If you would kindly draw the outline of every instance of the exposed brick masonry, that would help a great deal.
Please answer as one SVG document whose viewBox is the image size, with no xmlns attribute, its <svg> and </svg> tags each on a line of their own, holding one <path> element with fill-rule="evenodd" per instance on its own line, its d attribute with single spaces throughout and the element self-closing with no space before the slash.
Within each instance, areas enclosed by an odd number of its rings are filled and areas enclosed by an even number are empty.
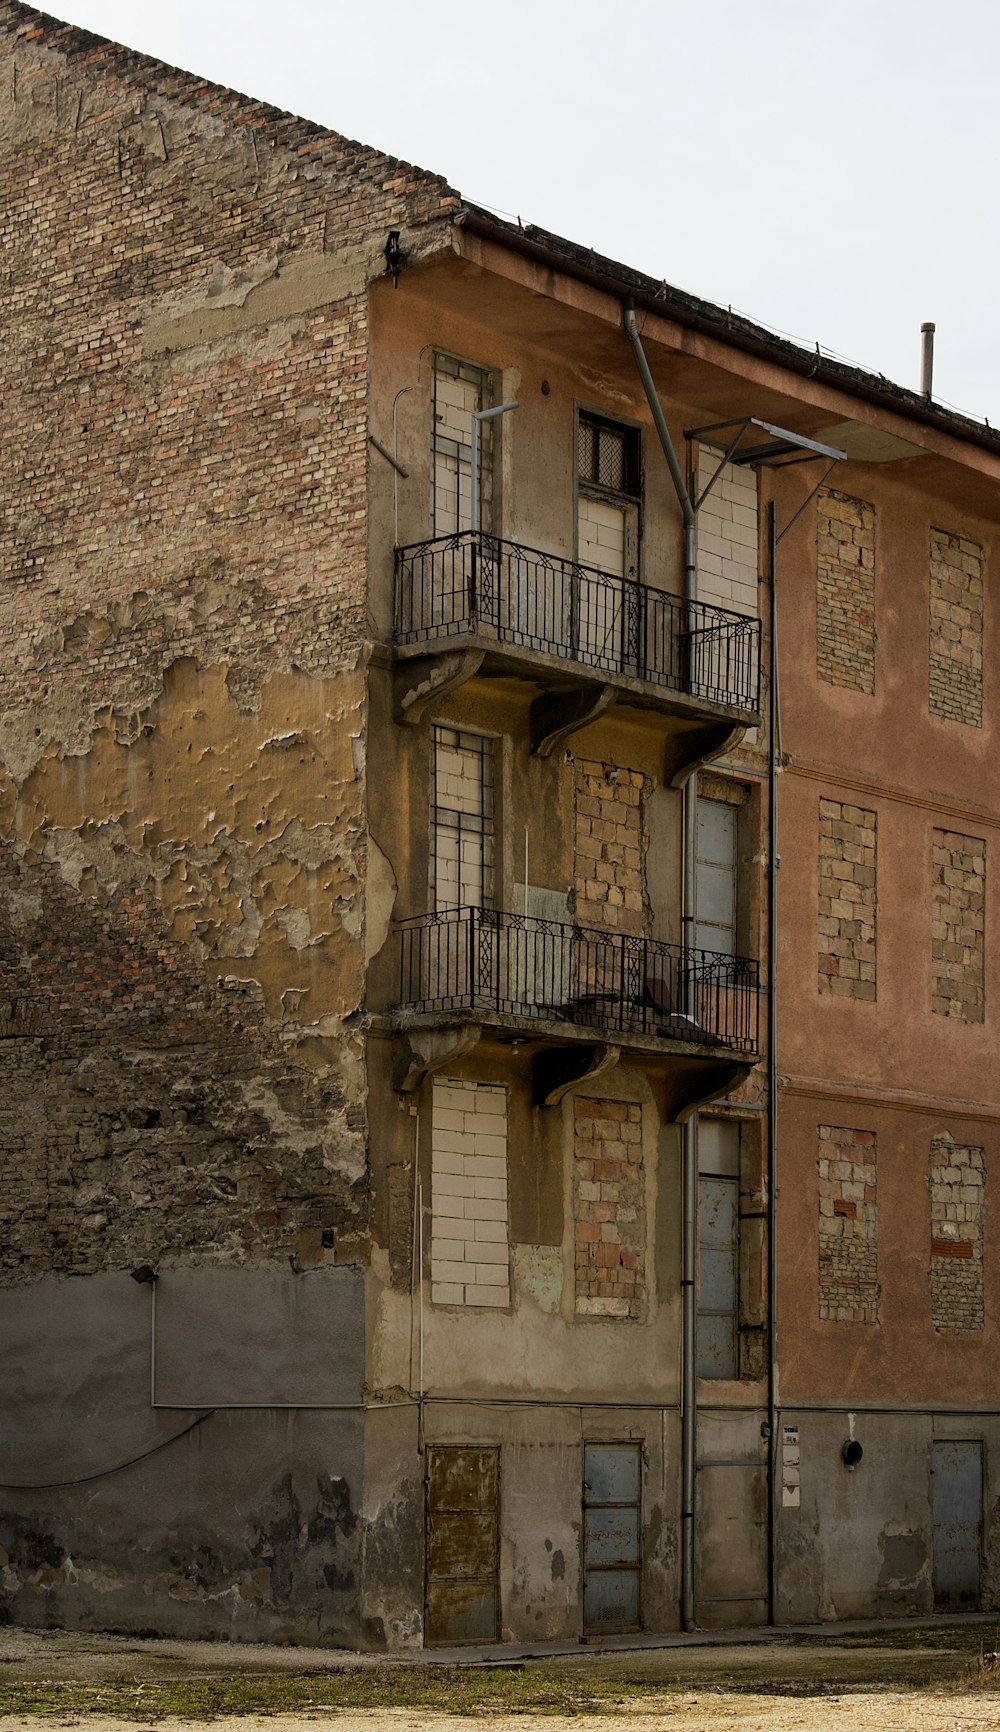
<svg viewBox="0 0 1000 1732">
<path fill-rule="evenodd" d="M 983 1241 L 985 1218 L 985 1166 L 983 1148 L 957 1144 L 949 1133 L 943 1131 L 931 1143 L 929 1177 L 931 1230 L 930 1281 L 933 1326 L 937 1331 L 981 1330 L 984 1324 Z"/>
<path fill-rule="evenodd" d="M 634 934 L 643 932 L 647 908 L 643 861 L 644 834 L 642 804 L 650 782 L 641 772 L 596 761 L 580 759 L 575 762 L 576 826 L 574 864 L 576 920 L 583 925 Z"/>
<path fill-rule="evenodd" d="M 828 798 L 819 800 L 819 960 L 818 991 L 868 1001 L 876 1000 L 876 813 Z"/>
<path fill-rule="evenodd" d="M 870 694 L 875 690 L 875 552 L 876 514 L 873 506 L 830 489 L 820 494 L 817 522 L 817 672 L 824 681 Z"/>
<path fill-rule="evenodd" d="M 932 1010 L 938 1014 L 971 1023 L 982 1023 L 984 1016 L 985 841 L 980 838 L 934 829 L 932 871 Z"/>
<path fill-rule="evenodd" d="M 879 1322 L 877 1169 L 875 1134 L 869 1131 L 819 1125 L 819 1317 L 824 1320 L 873 1324 Z"/>
<path fill-rule="evenodd" d="M 573 1208 L 575 1229 L 575 1308 L 577 1315 L 642 1320 L 646 1314 L 645 1238 L 646 1230 L 640 1106 L 620 1102 L 577 1097 L 574 1102 Z"/>
<path fill-rule="evenodd" d="M 930 613 L 929 708 L 934 715 L 978 727 L 982 725 L 984 574 L 984 551 L 978 544 L 958 535 L 932 529 L 930 540 Z"/>
</svg>

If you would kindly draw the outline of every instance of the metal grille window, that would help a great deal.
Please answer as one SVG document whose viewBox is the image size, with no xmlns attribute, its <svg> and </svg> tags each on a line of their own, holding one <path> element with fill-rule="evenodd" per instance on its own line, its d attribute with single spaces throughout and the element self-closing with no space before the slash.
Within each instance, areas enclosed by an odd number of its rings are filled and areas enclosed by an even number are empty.
<svg viewBox="0 0 1000 1732">
<path fill-rule="evenodd" d="M 639 496 L 639 430 L 581 412 L 578 423 L 578 474 L 581 487 L 594 488 L 635 499 Z"/>
<path fill-rule="evenodd" d="M 432 852 L 432 888 L 435 910 L 492 907 L 494 895 L 494 857 L 495 853 L 494 800 L 495 741 L 489 736 L 444 726 L 433 727 Z"/>
<path fill-rule="evenodd" d="M 433 382 L 433 532 L 436 537 L 465 531 L 470 527 L 471 415 L 490 405 L 489 376 L 485 369 L 441 353 L 435 355 Z M 479 451 L 480 525 L 488 529 L 492 489 L 492 423 L 488 420 L 480 424 Z"/>
<path fill-rule="evenodd" d="M 699 1164 L 699 1240 L 697 1335 L 697 1373 L 701 1378 L 738 1378 L 739 1281 L 739 1127 L 737 1122 L 701 1117 L 698 1132 Z"/>
</svg>

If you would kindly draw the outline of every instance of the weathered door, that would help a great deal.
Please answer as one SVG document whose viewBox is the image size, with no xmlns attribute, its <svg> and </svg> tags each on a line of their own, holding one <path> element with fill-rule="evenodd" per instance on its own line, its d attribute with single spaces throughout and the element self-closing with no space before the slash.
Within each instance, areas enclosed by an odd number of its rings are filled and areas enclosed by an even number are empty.
<svg viewBox="0 0 1000 1732">
<path fill-rule="evenodd" d="M 641 1446 L 637 1444 L 586 1443 L 584 1447 L 583 1511 L 584 1515 L 584 1633 L 632 1630 L 641 1626 Z"/>
<path fill-rule="evenodd" d="M 427 1457 L 426 1552 L 426 1642 L 435 1643 L 491 1642 L 497 1639 L 499 1614 L 498 1545 L 499 1511 L 499 1449 L 471 1447 L 429 1448 Z"/>
<path fill-rule="evenodd" d="M 980 1599 L 981 1538 L 983 1470 L 981 1442 L 977 1440 L 934 1441 L 932 1448 L 933 1558 L 933 1583 L 935 1607 L 942 1610 L 977 1609 Z"/>
</svg>

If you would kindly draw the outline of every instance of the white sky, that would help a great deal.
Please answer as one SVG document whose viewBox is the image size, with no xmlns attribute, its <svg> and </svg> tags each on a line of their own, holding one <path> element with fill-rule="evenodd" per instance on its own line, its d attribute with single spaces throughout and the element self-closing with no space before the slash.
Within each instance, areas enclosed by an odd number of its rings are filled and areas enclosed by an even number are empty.
<svg viewBox="0 0 1000 1732">
<path fill-rule="evenodd" d="M 297 113 L 444 175 L 470 200 L 538 224 L 758 320 L 771 328 L 916 387 L 922 320 L 936 321 L 935 398 L 1000 425 L 1000 360 L 994 286 L 1000 274 L 997 129 L 1000 4 L 997 0 L 608 0 L 498 0 L 179 0 L 47 0 L 57 16 Z"/>
</svg>

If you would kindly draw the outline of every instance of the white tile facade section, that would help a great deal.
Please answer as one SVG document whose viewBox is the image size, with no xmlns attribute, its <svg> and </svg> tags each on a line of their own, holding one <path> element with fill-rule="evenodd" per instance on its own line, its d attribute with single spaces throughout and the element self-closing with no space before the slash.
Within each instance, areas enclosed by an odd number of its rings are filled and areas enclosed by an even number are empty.
<svg viewBox="0 0 1000 1732">
<path fill-rule="evenodd" d="M 758 514 L 756 473 L 727 464 L 698 513 L 698 600 L 740 613 L 756 616 L 758 609 Z M 698 493 L 708 484 L 718 464 L 718 454 L 704 447 L 699 454 Z"/>
<path fill-rule="evenodd" d="M 506 1090 L 502 1086 L 486 1085 L 455 1079 L 434 1081 L 432 1104 L 432 1194 L 431 1297 L 434 1304 L 506 1308 L 509 1303 L 507 1116 Z"/>
</svg>

